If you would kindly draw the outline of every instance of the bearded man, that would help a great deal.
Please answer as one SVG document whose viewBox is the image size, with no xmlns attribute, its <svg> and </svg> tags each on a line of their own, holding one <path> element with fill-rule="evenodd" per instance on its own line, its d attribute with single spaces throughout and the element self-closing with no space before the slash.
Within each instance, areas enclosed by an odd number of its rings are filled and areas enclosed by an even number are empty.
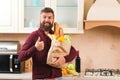
<svg viewBox="0 0 120 80">
<path fill-rule="evenodd" d="M 51 39 L 45 34 L 54 34 L 54 31 L 52 29 L 54 22 L 54 12 L 51 8 L 47 7 L 45 7 L 45 8 L 41 10 L 40 17 L 40 26 L 38 30 L 34 31 L 30 34 L 29 35 L 26 40 L 24 44 L 18 54 L 18 60 L 21 61 L 21 62 L 26 60 L 32 57 L 32 80 L 58 80 L 62 78 L 62 72 L 60 68 L 56 68 L 48 65 L 49 64 L 46 64 L 47 59 L 47 55 L 51 45 Z M 76 51 L 74 47 L 72 45 L 71 47 L 70 54 L 66 56 L 58 56 L 57 59 L 57 63 L 53 64 L 59 66 L 67 62 L 69 62 L 73 60 L 76 55 Z"/>
</svg>

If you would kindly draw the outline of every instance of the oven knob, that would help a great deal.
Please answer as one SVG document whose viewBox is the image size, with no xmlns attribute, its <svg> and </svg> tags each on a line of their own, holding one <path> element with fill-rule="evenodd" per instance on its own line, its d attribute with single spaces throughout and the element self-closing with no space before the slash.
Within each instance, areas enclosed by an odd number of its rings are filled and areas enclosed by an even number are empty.
<svg viewBox="0 0 120 80">
<path fill-rule="evenodd" d="M 18 68 L 18 65 L 15 65 L 15 68 Z"/>
</svg>

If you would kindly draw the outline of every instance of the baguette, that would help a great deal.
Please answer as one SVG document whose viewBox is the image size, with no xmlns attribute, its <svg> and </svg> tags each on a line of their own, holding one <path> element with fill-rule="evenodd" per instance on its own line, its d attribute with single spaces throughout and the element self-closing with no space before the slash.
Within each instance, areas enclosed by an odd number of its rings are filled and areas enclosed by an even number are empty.
<svg viewBox="0 0 120 80">
<path fill-rule="evenodd" d="M 54 34 L 56 37 L 57 38 L 60 36 L 59 31 L 59 25 L 56 21 L 54 24 Z"/>
<path fill-rule="evenodd" d="M 62 27 L 61 28 L 57 22 L 55 22 L 54 25 L 54 34 L 56 37 L 57 38 L 61 36 L 64 36 L 63 30 Z"/>
<path fill-rule="evenodd" d="M 59 31 L 59 36 L 64 36 L 63 30 L 60 26 Z"/>
</svg>

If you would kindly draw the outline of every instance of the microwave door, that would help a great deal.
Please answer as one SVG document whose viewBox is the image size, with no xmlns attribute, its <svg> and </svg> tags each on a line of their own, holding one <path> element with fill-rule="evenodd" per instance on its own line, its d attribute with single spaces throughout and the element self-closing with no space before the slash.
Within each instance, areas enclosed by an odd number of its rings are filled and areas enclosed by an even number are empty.
<svg viewBox="0 0 120 80">
<path fill-rule="evenodd" d="M 10 66 L 9 68 L 10 64 L 10 55 L 8 55 L 0 54 L 0 72 L 10 72 Z"/>
</svg>

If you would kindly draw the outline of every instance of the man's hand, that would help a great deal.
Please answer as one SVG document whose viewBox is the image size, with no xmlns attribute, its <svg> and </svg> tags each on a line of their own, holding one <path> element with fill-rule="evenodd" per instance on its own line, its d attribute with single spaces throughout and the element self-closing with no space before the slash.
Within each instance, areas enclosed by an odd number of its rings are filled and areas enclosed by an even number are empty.
<svg viewBox="0 0 120 80">
<path fill-rule="evenodd" d="M 35 44 L 35 48 L 36 47 L 38 51 L 40 51 L 44 49 L 44 42 L 42 41 L 40 41 L 40 37 L 38 37 L 38 39 Z"/>
<path fill-rule="evenodd" d="M 65 59 L 64 56 L 60 55 L 54 55 L 53 58 L 56 58 L 55 62 L 53 62 L 53 65 L 57 66 L 61 66 L 65 63 Z"/>
</svg>

